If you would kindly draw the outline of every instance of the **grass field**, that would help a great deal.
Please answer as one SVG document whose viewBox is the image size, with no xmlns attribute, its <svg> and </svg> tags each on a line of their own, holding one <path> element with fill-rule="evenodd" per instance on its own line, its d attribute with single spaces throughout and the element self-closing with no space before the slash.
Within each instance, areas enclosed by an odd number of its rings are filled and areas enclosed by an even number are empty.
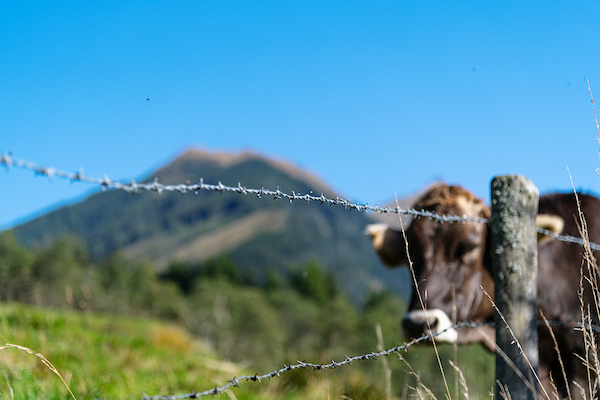
<svg viewBox="0 0 600 400">
<path fill-rule="evenodd" d="M 196 340 L 183 330 L 175 326 L 149 320 L 59 311 L 15 304 L 0 305 L 0 341 L 26 347 L 45 356 L 57 369 L 78 399 L 132 399 L 141 398 L 145 393 L 149 395 L 183 393 L 209 389 L 217 383 L 222 384 L 242 371 L 238 365 L 221 361 L 203 342 Z M 38 399 L 42 398 L 63 399 L 72 398 L 59 376 L 54 373 L 37 357 L 17 348 L 8 347 L 0 351 L 0 397 L 7 399 Z M 235 397 L 240 398 L 266 398 L 267 393 L 256 394 L 243 388 L 236 389 Z"/>
<path fill-rule="evenodd" d="M 61 378 L 43 363 L 41 358 L 15 347 L 0 347 L 0 399 L 91 399 L 139 399 L 145 396 L 186 394 L 210 389 L 224 384 L 234 377 L 268 371 L 252 371 L 236 364 L 221 360 L 204 342 L 196 339 L 180 327 L 148 319 L 65 311 L 14 304 L 0 304 L 0 344 L 15 344 L 39 353 L 55 367 Z M 375 388 L 374 377 L 349 368 L 332 372 L 292 371 L 279 378 L 259 383 L 245 382 L 215 398 L 228 399 L 320 399 L 337 398 L 347 393 L 354 398 L 381 398 L 382 392 Z M 382 368 L 377 365 L 375 372 Z"/>
</svg>

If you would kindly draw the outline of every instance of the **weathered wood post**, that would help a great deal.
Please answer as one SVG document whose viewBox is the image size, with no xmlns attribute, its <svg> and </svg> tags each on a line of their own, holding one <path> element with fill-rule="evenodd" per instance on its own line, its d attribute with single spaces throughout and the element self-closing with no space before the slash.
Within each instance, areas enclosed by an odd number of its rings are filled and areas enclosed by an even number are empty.
<svg viewBox="0 0 600 400">
<path fill-rule="evenodd" d="M 539 192 L 532 182 L 524 177 L 516 175 L 494 177 L 491 184 L 492 213 L 491 218 L 491 236 L 493 265 L 495 284 L 495 302 L 498 309 L 495 320 L 496 332 L 496 343 L 514 365 L 508 364 L 500 354 L 496 354 L 496 399 L 501 399 L 500 390 L 507 390 L 513 400 L 534 399 L 537 395 L 537 383 L 530 368 L 534 368 L 537 375 L 538 359 L 537 315 L 537 243 L 536 220 L 538 209 Z"/>
</svg>

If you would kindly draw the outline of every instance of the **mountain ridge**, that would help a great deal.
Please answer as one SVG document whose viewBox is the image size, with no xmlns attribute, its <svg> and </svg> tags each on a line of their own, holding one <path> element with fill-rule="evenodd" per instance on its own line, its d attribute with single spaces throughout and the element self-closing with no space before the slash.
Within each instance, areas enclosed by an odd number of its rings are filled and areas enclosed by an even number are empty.
<svg viewBox="0 0 600 400">
<path fill-rule="evenodd" d="M 33 247 L 46 246 L 64 235 L 77 236 L 86 243 L 92 259 L 99 260 L 117 250 L 133 259 L 147 259 L 162 269 L 172 262 L 200 263 L 208 258 L 228 254 L 243 272 L 255 275 L 260 281 L 270 269 L 285 274 L 305 263 L 316 261 L 336 275 L 345 291 L 355 298 L 362 298 L 367 291 L 385 287 L 397 292 L 407 289 L 402 275 L 383 268 L 364 233 L 364 226 L 374 221 L 366 214 L 314 203 L 279 201 L 236 193 L 219 193 L 204 191 L 183 196 L 178 193 L 144 193 L 133 195 L 115 189 L 92 195 L 79 203 L 62 208 L 14 228 L 15 235 L 22 244 Z M 239 183 L 254 188 L 278 188 L 285 192 L 307 193 L 312 192 L 335 196 L 334 192 L 319 179 L 290 163 L 274 160 L 252 152 L 227 153 L 188 149 L 172 161 L 150 174 L 146 181 L 156 179 L 161 183 L 176 184 L 202 179 L 235 187 Z"/>
<path fill-rule="evenodd" d="M 189 147 L 168 164 L 157 169 L 153 174 L 158 175 L 174 163 L 179 161 L 203 159 L 208 162 L 212 162 L 224 168 L 228 168 L 234 165 L 251 160 L 258 160 L 269 164 L 296 179 L 303 180 L 321 191 L 325 191 L 332 192 L 331 188 L 325 183 L 313 172 L 309 172 L 293 164 L 292 162 L 270 156 L 268 157 L 251 150 L 244 150 L 235 152 L 219 151 L 212 151 L 199 147 Z"/>
</svg>

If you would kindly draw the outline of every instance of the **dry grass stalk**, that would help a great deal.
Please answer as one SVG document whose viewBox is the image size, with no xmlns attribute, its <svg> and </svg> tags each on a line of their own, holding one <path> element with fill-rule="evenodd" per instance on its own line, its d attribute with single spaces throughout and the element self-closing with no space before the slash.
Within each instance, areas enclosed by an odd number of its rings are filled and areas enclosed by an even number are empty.
<svg viewBox="0 0 600 400">
<path fill-rule="evenodd" d="M 541 383 L 541 382 L 537 373 L 531 364 L 522 347 L 511 328 L 505 319 L 504 316 L 497 307 L 494 301 L 486 290 L 481 285 L 480 287 L 486 296 L 495 310 L 500 316 L 510 333 L 521 354 L 524 358 L 530 370 L 538 385 L 541 389 L 547 400 L 551 400 L 549 395 Z M 495 344 L 495 352 L 500 355 L 509 366 L 516 372 L 520 379 L 524 382 L 535 397 L 539 397 L 534 385 L 534 384 L 521 373 L 516 366 L 504 352 Z M 499 385 L 501 392 L 503 387 Z M 499 330 L 499 327 L 495 328 Z"/>
<path fill-rule="evenodd" d="M 450 361 L 450 365 L 451 364 L 455 371 L 455 398 L 459 399 L 459 389 L 461 385 L 461 375 L 464 380 L 464 376 L 462 376 L 462 372 Z M 452 314 L 451 316 L 453 322 L 458 320 L 457 314 L 456 299 L 456 288 L 454 284 L 452 284 L 452 292 L 451 290 L 452 297 Z M 453 351 L 454 363 L 458 365 L 458 344 L 459 343 L 455 342 L 451 345 L 453 346 Z"/>
<path fill-rule="evenodd" d="M 599 281 L 600 273 L 596 259 L 590 245 L 586 219 L 581 209 L 579 197 L 575 189 L 570 171 L 568 171 L 577 205 L 578 213 L 578 218 L 576 221 L 579 233 L 584 243 L 584 264 L 587 269 L 588 275 L 586 276 L 583 270 L 580 273 L 580 290 L 578 296 L 580 301 L 581 319 L 582 325 L 581 329 L 583 336 L 585 347 L 585 352 L 584 357 L 577 355 L 581 360 L 587 370 L 588 378 L 588 393 L 590 398 L 596 398 L 598 390 L 598 378 L 600 371 L 600 361 L 595 333 L 592 326 L 594 320 L 589 304 L 584 304 L 584 279 L 590 284 L 596 316 L 600 316 L 600 290 Z"/>
<path fill-rule="evenodd" d="M 385 392 L 387 400 L 392 400 L 393 396 L 392 395 L 392 389 L 391 382 L 392 372 L 386 357 L 381 357 L 384 372 L 385 384 Z M 381 326 L 378 322 L 375 327 L 377 338 L 377 347 L 378 351 L 384 351 L 384 344 Z"/>
<path fill-rule="evenodd" d="M 551 372 L 549 375 L 550 384 L 551 384 L 554 391 L 553 393 L 555 398 L 558 400 L 561 400 L 559 395 L 557 386 L 554 381 L 552 374 Z M 569 397 L 570 399 L 570 394 Z"/>
<path fill-rule="evenodd" d="M 402 393 L 401 398 L 402 400 L 406 400 L 408 396 L 408 393 L 409 385 L 404 385 L 403 390 L 402 388 Z"/>
<path fill-rule="evenodd" d="M 11 398 L 12 399 L 14 400 L 14 392 L 9 380 L 8 375 L 7 376 L 6 371 L 4 371 L 4 375 L 7 385 L 7 386 L 9 389 L 10 394 Z"/>
<path fill-rule="evenodd" d="M 591 102 L 597 133 L 597 138 L 596 138 L 599 145 L 600 145 L 600 126 L 599 126 L 594 103 L 593 96 L 589 80 L 590 79 L 586 78 L 587 83 L 589 92 L 590 94 Z M 600 168 L 595 168 L 596 172 L 600 175 Z M 599 153 L 599 161 L 600 159 L 600 151 Z"/>
<path fill-rule="evenodd" d="M 556 338 L 543 312 L 540 310 L 541 317 L 545 323 L 553 341 L 555 350 L 557 354 L 564 380 L 566 384 L 568 399 L 571 400 L 572 398 L 566 373 L 563 361 Z M 551 382 L 555 392 L 555 395 L 558 399 L 558 390 L 555 384 L 552 376 L 550 376 Z"/>
<path fill-rule="evenodd" d="M 37 353 L 30 349 L 26 347 L 18 345 L 8 343 L 3 346 L 0 346 L 0 351 L 9 348 L 15 348 L 19 350 L 24 351 L 39 358 L 45 366 L 59 377 L 67 389 L 74 400 L 77 400 L 73 393 L 69 387 L 65 380 L 56 368 L 45 356 L 40 353 Z"/>
<path fill-rule="evenodd" d="M 499 393 L 503 400 L 511 400 L 511 397 L 507 387 L 504 385 L 499 381 L 497 381 L 497 382 L 499 389 Z"/>
<path fill-rule="evenodd" d="M 538 397 L 535 388 L 531 383 L 522 373 L 517 367 L 507 354 L 498 346 L 492 338 L 488 337 L 484 330 L 483 332 L 480 328 L 480 332 L 484 338 L 487 342 L 493 344 L 494 350 L 517 374 L 522 381 L 526 383 L 529 389 Z M 488 294 L 484 290 L 484 293 Z"/>
<path fill-rule="evenodd" d="M 417 293 L 420 305 L 422 310 L 425 311 L 426 309 L 422 298 L 420 293 L 418 289 L 418 284 L 412 261 L 410 255 L 408 242 L 402 220 L 400 216 L 400 212 L 398 212 L 399 219 L 402 233 L 405 244 L 405 249 L 407 256 L 409 267 L 415 288 L 415 292 Z M 445 386 L 447 399 L 451 399 L 450 391 L 441 361 L 435 338 L 432 335 L 431 339 L 439 369 Z M 432 332 L 430 324 L 428 318 L 426 318 L 427 326 L 429 331 Z M 399 211 L 400 207 L 397 196 L 395 193 L 396 204 Z"/>
<path fill-rule="evenodd" d="M 450 359 L 449 362 L 450 364 L 456 372 L 459 378 L 460 387 L 462 387 L 463 391 L 463 396 L 465 400 L 469 400 L 469 393 L 467 384 L 463 373 L 459 367 L 453 363 Z"/>
<path fill-rule="evenodd" d="M 416 378 L 418 385 L 417 387 L 409 387 L 416 392 L 419 398 L 423 398 L 423 394 L 421 390 L 423 390 L 428 395 L 430 399 L 437 399 L 433 392 L 428 388 L 426 386 L 422 381 L 419 375 L 415 371 L 405 358 L 398 352 L 396 352 L 399 358 L 410 370 L 409 374 L 414 376 Z"/>
<path fill-rule="evenodd" d="M 582 326 L 580 329 L 583 335 L 585 347 L 585 356 L 583 356 L 576 354 L 576 357 L 580 359 L 587 371 L 588 377 L 588 393 L 590 394 L 590 398 L 596 398 L 598 382 L 598 357 L 597 346 L 595 336 L 591 326 L 590 312 L 589 305 L 587 312 L 583 312 L 585 306 L 581 305 L 582 313 Z"/>
<path fill-rule="evenodd" d="M 600 126 L 599 126 L 594 103 L 593 96 L 589 80 L 590 79 L 586 78 L 587 83 L 590 94 L 591 102 L 594 116 L 597 133 L 597 140 L 600 145 Z"/>
<path fill-rule="evenodd" d="M 587 399 L 585 390 L 579 383 L 575 381 L 574 384 L 579 390 L 583 400 L 585 400 Z"/>
<path fill-rule="evenodd" d="M 594 385 L 589 382 L 590 396 L 596 396 L 598 385 L 598 376 L 600 371 L 599 367 L 598 352 L 596 345 L 595 336 L 589 327 L 587 334 L 584 334 L 584 338 L 588 337 L 591 338 L 589 347 L 593 352 L 593 357 L 595 361 L 594 376 L 595 374 Z M 593 288 L 596 310 L 596 315 L 600 316 L 599 308 L 600 304 L 597 300 L 600 292 L 598 289 L 598 265 L 590 249 L 588 236 L 583 239 L 586 244 L 585 250 L 587 262 L 593 260 L 592 269 L 595 272 L 593 280 L 596 284 L 591 287 Z M 593 96 L 589 80 L 590 79 L 586 78 L 591 101 L 597 134 L 597 141 L 600 146 L 600 129 L 594 103 Z M 588 319 L 591 323 L 591 316 L 588 311 Z M 580 220 L 583 219 L 583 215 L 580 210 Z M 600 170 L 596 167 L 596 171 L 600 174 Z M 588 368 L 588 375 L 590 374 L 590 370 Z M 588 269 L 591 264 L 588 262 Z M 587 347 L 586 349 L 586 358 L 587 356 Z M 582 285 L 580 290 L 583 290 Z M 578 201 L 578 208 L 579 206 L 579 199 Z M 586 341 L 586 347 L 588 346 Z"/>
</svg>

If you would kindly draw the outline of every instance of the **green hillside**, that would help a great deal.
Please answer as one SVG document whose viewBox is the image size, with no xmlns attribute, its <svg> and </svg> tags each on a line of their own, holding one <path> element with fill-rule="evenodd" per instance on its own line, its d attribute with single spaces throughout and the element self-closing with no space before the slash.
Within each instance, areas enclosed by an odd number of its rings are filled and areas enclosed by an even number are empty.
<svg viewBox="0 0 600 400">
<path fill-rule="evenodd" d="M 363 233 L 365 225 L 372 222 L 367 215 L 337 207 L 259 198 L 231 193 L 200 192 L 183 196 L 176 193 L 142 193 L 135 196 L 115 190 L 94 194 L 81 203 L 63 208 L 15 228 L 15 234 L 20 242 L 30 248 L 46 246 L 64 235 L 71 235 L 84 239 L 92 259 L 99 260 L 118 249 L 133 259 L 148 259 L 162 269 L 173 261 L 198 262 L 224 254 L 229 254 L 239 266 L 242 272 L 261 282 L 269 269 L 286 275 L 294 268 L 311 261 L 318 262 L 336 275 L 344 291 L 357 301 L 361 301 L 370 289 L 388 288 L 397 293 L 405 292 L 409 284 L 404 273 L 383 268 Z M 335 194 L 316 178 L 291 165 L 249 153 L 233 154 L 213 154 L 191 149 L 147 179 L 167 184 L 200 181 L 236 186 L 241 182 L 246 187 L 275 189 L 279 187 L 284 192 Z"/>
<path fill-rule="evenodd" d="M 37 357 L 21 349 L 9 347 L 0 350 L 0 369 L 3 381 L 0 385 L 0 399 L 72 399 L 69 388 L 77 399 L 139 399 L 147 395 L 184 394 L 212 389 L 217 385 L 221 386 L 234 377 L 253 373 L 240 365 L 222 360 L 203 342 L 176 326 L 149 320 L 77 313 L 12 304 L 0 306 L 0 336 L 4 342 L 21 346 L 40 354 L 53 365 L 69 387 Z M 228 389 L 221 398 L 244 399 L 324 399 L 327 394 L 343 390 L 345 386 L 337 376 L 305 373 L 305 377 L 290 375 L 279 380 L 260 382 L 242 382 L 239 388 Z M 291 387 L 295 382 L 304 382 L 300 388 Z"/>
</svg>

